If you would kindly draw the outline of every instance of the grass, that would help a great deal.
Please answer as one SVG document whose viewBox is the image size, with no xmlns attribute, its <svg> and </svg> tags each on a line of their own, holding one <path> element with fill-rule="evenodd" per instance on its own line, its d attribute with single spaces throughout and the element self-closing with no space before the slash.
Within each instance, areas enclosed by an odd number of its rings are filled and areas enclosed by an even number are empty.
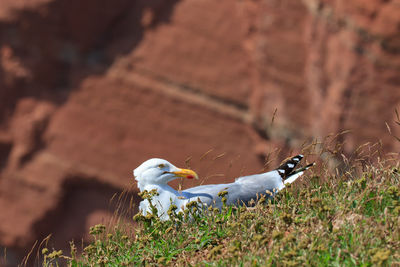
<svg viewBox="0 0 400 267">
<path fill-rule="evenodd" d="M 71 255 L 66 256 L 60 251 L 45 248 L 42 252 L 43 266 L 69 265 L 73 266 L 191 265 L 196 266 L 296 266 L 300 265 L 323 266 L 400 266 L 400 168 L 398 160 L 388 162 L 377 162 L 373 164 L 356 164 L 341 174 L 320 173 L 302 177 L 302 182 L 285 189 L 273 200 L 260 198 L 253 208 L 225 206 L 222 211 L 210 209 L 202 214 L 197 213 L 197 203 L 191 203 L 184 213 L 176 214 L 171 210 L 171 221 L 161 221 L 154 215 L 143 216 L 139 214 L 134 217 L 135 223 L 110 227 L 99 225 L 92 227 L 90 233 L 93 237 L 93 242 L 84 248 L 78 257 L 76 246 L 71 242 Z M 151 199 L 153 191 L 143 196 Z"/>
<path fill-rule="evenodd" d="M 363 145 L 348 158 L 341 153 L 343 145 L 337 142 L 337 135 L 329 138 L 320 143 L 315 142 L 303 148 L 303 154 L 316 155 L 319 161 L 317 165 L 292 186 L 284 189 L 273 199 L 262 197 L 255 201 L 253 207 L 241 207 L 225 206 L 220 210 L 211 208 L 200 213 L 196 202 L 190 202 L 184 212 L 176 214 L 173 206 L 169 212 L 171 221 L 160 221 L 155 213 L 144 216 L 140 214 L 134 215 L 132 223 L 110 226 L 96 225 L 89 230 L 94 240 L 78 252 L 75 244 L 71 242 L 71 252 L 66 256 L 62 251 L 46 248 L 47 238 L 38 247 L 45 246 L 41 251 L 38 260 L 42 266 L 134 266 L 138 265 L 149 266 L 171 265 L 176 266 L 297 266 L 400 266 L 400 167 L 399 152 L 382 156 L 381 150 L 374 145 Z M 141 197 L 151 200 L 156 192 L 144 192 Z M 400 127 L 400 117 L 396 111 L 397 121 L 394 122 Z M 220 192 L 223 202 L 226 192 Z M 390 134 L 400 141 L 399 137 L 394 136 L 387 125 Z"/>
</svg>

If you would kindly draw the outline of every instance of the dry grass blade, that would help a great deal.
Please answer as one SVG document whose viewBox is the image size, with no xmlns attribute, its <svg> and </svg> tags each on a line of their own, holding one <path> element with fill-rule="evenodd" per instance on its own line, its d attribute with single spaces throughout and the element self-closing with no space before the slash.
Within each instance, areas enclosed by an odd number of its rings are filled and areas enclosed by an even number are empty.
<svg viewBox="0 0 400 267">
<path fill-rule="evenodd" d="M 276 107 L 273 113 L 273 116 L 272 117 L 270 126 L 272 127 L 277 113 L 277 109 Z"/>
<path fill-rule="evenodd" d="M 200 158 L 200 162 L 201 161 L 206 158 L 208 154 L 209 154 L 213 151 L 215 150 L 213 149 L 211 149 L 209 150 L 203 154 Z"/>
<path fill-rule="evenodd" d="M 392 135 L 391 129 L 387 122 L 385 122 L 385 124 L 390 135 Z"/>
<path fill-rule="evenodd" d="M 221 158 L 225 156 L 226 155 L 225 151 L 224 153 L 222 153 L 213 158 L 213 160 L 216 160 Z"/>
<path fill-rule="evenodd" d="M 391 129 L 387 122 L 385 122 L 387 129 L 390 135 L 396 139 L 396 140 L 400 142 L 400 138 L 396 136 L 393 134 L 392 133 Z M 398 123 L 400 126 L 400 123 L 399 122 L 395 122 Z M 397 113 L 395 114 L 399 115 Z M 397 112 L 397 110 L 395 111 Z"/>
<path fill-rule="evenodd" d="M 185 164 L 186 168 L 189 168 L 190 170 L 191 166 L 190 163 L 192 159 L 192 156 L 190 156 L 185 160 Z"/>
<path fill-rule="evenodd" d="M 24 258 L 21 265 L 23 266 L 27 266 L 27 264 L 31 254 L 33 253 L 34 249 L 35 249 L 38 242 L 38 241 L 37 239 L 29 252 Z"/>
</svg>

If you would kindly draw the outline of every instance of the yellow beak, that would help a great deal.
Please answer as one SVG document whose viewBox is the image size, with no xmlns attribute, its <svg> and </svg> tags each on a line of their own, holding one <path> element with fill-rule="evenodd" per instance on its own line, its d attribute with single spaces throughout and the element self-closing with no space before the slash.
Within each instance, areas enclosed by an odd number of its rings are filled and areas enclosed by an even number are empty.
<svg viewBox="0 0 400 267">
<path fill-rule="evenodd" d="M 193 171 L 188 169 L 179 169 L 178 171 L 172 172 L 176 177 L 191 179 L 196 178 L 194 179 L 199 179 L 197 174 Z"/>
</svg>

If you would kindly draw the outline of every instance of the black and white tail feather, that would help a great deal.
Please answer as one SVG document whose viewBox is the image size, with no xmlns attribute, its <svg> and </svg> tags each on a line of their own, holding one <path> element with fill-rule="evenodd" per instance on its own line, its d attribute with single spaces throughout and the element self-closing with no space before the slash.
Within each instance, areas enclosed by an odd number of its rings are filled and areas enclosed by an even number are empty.
<svg viewBox="0 0 400 267">
<path fill-rule="evenodd" d="M 282 178 L 284 180 L 285 180 L 291 176 L 299 172 L 305 171 L 306 170 L 316 164 L 314 163 L 308 164 L 308 165 L 302 168 L 295 170 L 295 168 L 299 162 L 303 159 L 304 155 L 300 154 L 293 157 L 286 161 L 276 169 Z"/>
<path fill-rule="evenodd" d="M 315 163 L 312 163 L 305 166 L 301 168 L 295 169 L 298 164 L 303 158 L 304 156 L 301 154 L 299 154 L 295 156 L 286 161 L 282 164 L 276 169 L 284 182 L 284 184 L 291 183 L 304 173 L 304 171 L 315 165 Z"/>
<path fill-rule="evenodd" d="M 286 161 L 276 169 L 284 181 L 288 176 L 290 176 L 291 175 L 298 163 L 302 160 L 304 156 L 301 154 L 299 154 Z"/>
</svg>

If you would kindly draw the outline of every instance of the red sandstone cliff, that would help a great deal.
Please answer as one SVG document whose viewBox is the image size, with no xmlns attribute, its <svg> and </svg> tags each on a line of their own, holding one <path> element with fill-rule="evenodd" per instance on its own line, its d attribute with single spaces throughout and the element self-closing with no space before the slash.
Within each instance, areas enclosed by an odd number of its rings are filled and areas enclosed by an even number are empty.
<svg viewBox="0 0 400 267">
<path fill-rule="evenodd" d="M 52 232 L 57 246 L 72 238 L 79 239 L 91 225 L 112 212 L 107 200 L 132 185 L 132 169 L 149 157 L 163 157 L 178 165 L 184 165 L 187 158 L 192 157 L 192 165 L 203 177 L 212 176 L 206 182 L 217 182 L 244 173 L 258 172 L 262 167 L 264 155 L 275 148 L 283 148 L 282 157 L 291 149 L 297 150 L 304 141 L 349 129 L 345 150 L 349 152 L 361 144 L 381 140 L 385 150 L 394 151 L 400 147 L 387 133 L 385 122 L 392 123 L 394 110 L 400 103 L 400 2 L 396 0 L 328 0 L 278 1 L 144 0 L 140 1 L 120 0 L 1 0 L 0 8 L 0 246 L 11 248 L 10 253 L 28 248 L 37 240 Z M 200 161 L 200 157 L 211 148 L 210 158 Z M 276 109 L 277 115 L 272 128 L 270 123 Z"/>
</svg>

